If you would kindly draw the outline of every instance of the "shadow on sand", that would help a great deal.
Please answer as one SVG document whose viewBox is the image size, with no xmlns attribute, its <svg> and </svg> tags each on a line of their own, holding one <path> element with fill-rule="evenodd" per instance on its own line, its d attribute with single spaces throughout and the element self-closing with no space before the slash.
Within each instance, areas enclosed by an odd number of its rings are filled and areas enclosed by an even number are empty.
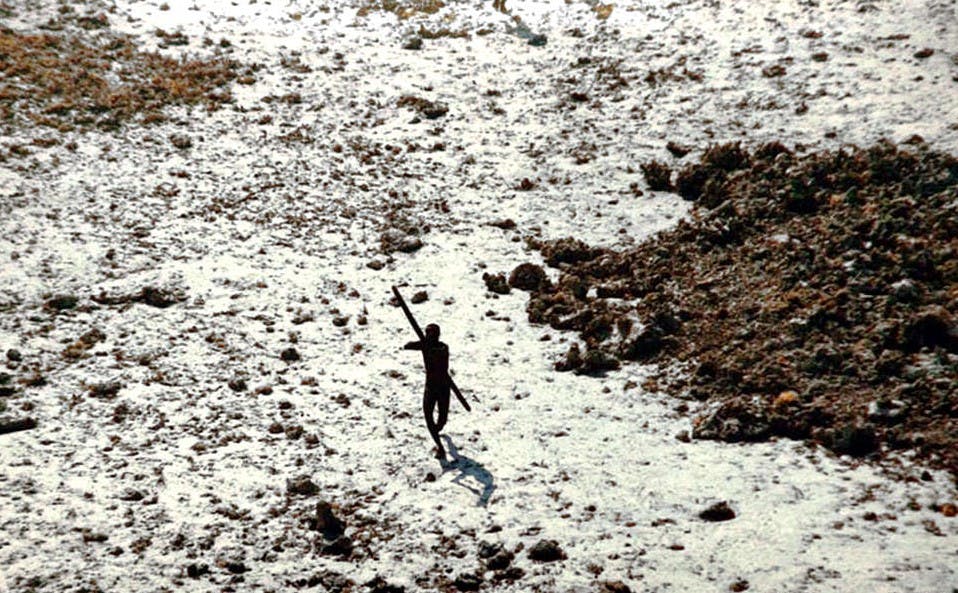
<svg viewBox="0 0 958 593">
<path fill-rule="evenodd" d="M 472 459 L 461 456 L 449 436 L 443 435 L 452 461 L 445 461 L 442 465 L 444 473 L 455 470 L 460 474 L 453 478 L 452 482 L 469 490 L 478 496 L 477 506 L 486 506 L 495 490 L 494 477 L 484 466 Z M 470 480 L 479 484 L 469 484 Z"/>
</svg>

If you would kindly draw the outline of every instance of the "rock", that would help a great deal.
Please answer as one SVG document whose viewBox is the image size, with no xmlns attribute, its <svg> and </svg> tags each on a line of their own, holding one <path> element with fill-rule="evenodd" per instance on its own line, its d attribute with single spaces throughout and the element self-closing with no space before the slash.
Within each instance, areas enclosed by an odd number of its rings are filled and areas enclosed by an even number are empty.
<svg viewBox="0 0 958 593">
<path fill-rule="evenodd" d="M 600 593 L 631 593 L 631 589 L 624 583 L 620 581 L 605 581 L 601 584 Z"/>
<path fill-rule="evenodd" d="M 487 559 L 492 557 L 504 550 L 503 546 L 500 542 L 495 544 L 485 541 L 480 541 L 478 545 L 478 557 L 481 559 Z"/>
<path fill-rule="evenodd" d="M 316 541 L 316 546 L 321 554 L 331 556 L 347 557 L 351 555 L 353 548 L 352 540 L 348 537 L 343 535 L 330 542 L 323 537 Z"/>
<path fill-rule="evenodd" d="M 135 296 L 132 300 L 157 308 L 167 308 L 182 301 L 186 300 L 186 296 L 179 291 L 174 289 L 160 288 L 149 286 L 142 288 L 139 294 Z"/>
<path fill-rule="evenodd" d="M 333 318 L 332 322 L 335 327 L 343 327 L 347 325 L 349 320 L 349 316 L 337 316 Z"/>
<path fill-rule="evenodd" d="M 354 582 L 338 572 L 326 570 L 315 574 L 306 580 L 306 586 L 311 588 L 321 585 L 324 589 L 330 593 L 345 593 L 352 590 L 355 584 Z"/>
<path fill-rule="evenodd" d="M 510 230 L 515 229 L 517 225 L 516 225 L 515 221 L 510 218 L 506 218 L 491 222 L 489 225 L 504 230 Z"/>
<path fill-rule="evenodd" d="M 106 338 L 105 334 L 97 328 L 94 328 L 80 336 L 78 340 L 66 348 L 63 353 L 64 357 L 70 359 L 77 359 L 83 357 L 88 350 Z"/>
<path fill-rule="evenodd" d="M 22 357 L 21 353 L 17 350 L 13 349 L 8 349 L 6 353 L 7 359 L 12 362 L 22 362 Z"/>
<path fill-rule="evenodd" d="M 620 369 L 621 364 L 617 358 L 599 348 L 589 348 L 582 358 L 582 364 L 574 371 L 579 374 L 601 375 L 609 371 Z"/>
<path fill-rule="evenodd" d="M 75 308 L 78 303 L 78 296 L 62 294 L 54 296 L 46 301 L 44 307 L 50 310 L 59 311 L 69 310 Z"/>
<path fill-rule="evenodd" d="M 427 291 L 423 290 L 422 291 L 418 291 L 411 296 L 410 301 L 413 304 L 419 304 L 427 301 L 429 297 Z"/>
<path fill-rule="evenodd" d="M 736 514 L 726 501 L 721 501 L 710 506 L 698 514 L 699 518 L 709 522 L 721 522 L 730 520 L 735 518 Z"/>
<path fill-rule="evenodd" d="M 420 111 L 423 116 L 431 120 L 437 119 L 447 114 L 449 108 L 445 104 L 438 102 L 428 102 Z"/>
<path fill-rule="evenodd" d="M 319 487 L 306 475 L 301 475 L 287 481 L 287 494 L 306 496 L 311 496 L 316 495 L 319 491 Z"/>
<path fill-rule="evenodd" d="M 537 542 L 528 552 L 528 556 L 531 560 L 539 562 L 552 562 L 562 560 L 567 557 L 560 547 L 556 540 L 546 540 L 544 539 Z"/>
<path fill-rule="evenodd" d="M 687 155 L 692 150 L 691 147 L 671 141 L 666 144 L 666 148 L 675 158 L 681 158 Z"/>
<path fill-rule="evenodd" d="M 248 571 L 248 569 L 244 562 L 236 560 L 228 561 L 224 564 L 224 568 L 232 574 L 242 574 Z"/>
<path fill-rule="evenodd" d="M 369 593 L 405 593 L 405 587 L 390 584 L 383 578 L 378 575 L 364 585 L 369 589 Z"/>
<path fill-rule="evenodd" d="M 248 388 L 246 381 L 242 378 L 234 378 L 228 381 L 228 386 L 232 391 L 237 392 L 245 392 Z"/>
<path fill-rule="evenodd" d="M 192 139 L 188 136 L 184 134 L 171 134 L 169 137 L 171 144 L 178 149 L 182 149 L 181 150 L 190 148 L 193 144 Z"/>
<path fill-rule="evenodd" d="M 581 368 L 583 362 L 579 346 L 577 343 L 572 343 L 562 360 L 556 362 L 554 366 L 555 370 L 562 372 L 571 371 Z"/>
<path fill-rule="evenodd" d="M 740 579 L 729 585 L 729 591 L 736 593 L 741 593 L 748 590 L 750 586 L 747 580 Z"/>
<path fill-rule="evenodd" d="M 766 67 L 762 69 L 762 74 L 764 77 L 771 78 L 781 77 L 785 75 L 787 71 L 785 67 L 779 64 L 773 64 Z"/>
<path fill-rule="evenodd" d="M 872 421 L 890 425 L 898 424 L 907 418 L 908 407 L 907 403 L 901 400 L 890 400 L 883 399 L 870 402 L 868 406 L 868 418 Z"/>
<path fill-rule="evenodd" d="M 875 451 L 878 447 L 877 435 L 873 426 L 869 425 L 848 424 L 840 428 L 833 430 L 826 442 L 827 446 L 838 454 L 846 454 L 855 457 L 862 457 Z"/>
<path fill-rule="evenodd" d="M 209 566 L 206 564 L 197 564 L 189 564 L 186 569 L 187 576 L 192 579 L 197 579 L 202 576 L 209 574 L 210 572 Z"/>
<path fill-rule="evenodd" d="M 495 572 L 493 577 L 494 581 L 499 582 L 506 581 L 513 582 L 521 579 L 526 575 L 525 570 L 519 567 L 511 567 L 504 570 L 498 571 Z"/>
<path fill-rule="evenodd" d="M 272 422 L 268 428 L 268 432 L 271 434 L 279 434 L 285 432 L 285 428 L 281 423 L 277 422 Z"/>
<path fill-rule="evenodd" d="M 510 291 L 510 287 L 506 279 L 505 275 L 501 273 L 495 274 L 484 273 L 482 278 L 486 285 L 487 289 L 491 292 L 498 294 L 508 294 Z"/>
<path fill-rule="evenodd" d="M 327 501 L 320 501 L 317 505 L 314 523 L 311 527 L 320 532 L 325 539 L 330 540 L 335 540 L 344 534 L 345 530 L 345 523 L 333 513 L 332 507 Z"/>
<path fill-rule="evenodd" d="M 534 47 L 541 47 L 547 45 L 547 36 L 543 34 L 533 34 L 527 39 L 527 44 Z"/>
<path fill-rule="evenodd" d="M 683 430 L 678 432 L 674 437 L 681 442 L 686 443 L 691 443 L 691 438 L 690 434 L 688 430 Z"/>
<path fill-rule="evenodd" d="M 934 348 L 940 346 L 953 353 L 958 353 L 958 326 L 951 315 L 943 306 L 932 306 L 921 310 L 912 317 L 904 328 L 903 333 L 903 349 L 908 352 L 915 352 L 924 347 Z"/>
<path fill-rule="evenodd" d="M 130 502 L 137 502 L 142 500 L 145 498 L 145 494 L 141 491 L 132 488 L 128 488 L 120 495 L 119 499 L 123 501 Z"/>
<path fill-rule="evenodd" d="M 384 231 L 380 238 L 380 247 L 384 254 L 388 254 L 396 252 L 408 253 L 412 253 L 423 247 L 423 243 L 419 237 L 408 234 L 398 229 L 392 228 Z"/>
<path fill-rule="evenodd" d="M 508 285 L 513 288 L 532 292 L 547 288 L 551 283 L 545 271 L 541 266 L 530 263 L 524 263 L 519 265 L 511 271 L 508 280 Z"/>
<path fill-rule="evenodd" d="M 486 567 L 490 570 L 503 570 L 508 568 L 512 563 L 515 557 L 514 553 L 510 551 L 502 549 L 501 548 L 493 555 L 486 560 Z"/>
<path fill-rule="evenodd" d="M 301 356 L 295 348 L 291 347 L 282 350 L 280 357 L 282 361 L 289 362 L 295 362 L 301 360 Z"/>
<path fill-rule="evenodd" d="M 473 573 L 462 573 L 454 581 L 453 585 L 460 591 L 478 591 L 482 583 L 481 577 Z"/>
<path fill-rule="evenodd" d="M 0 418 L 0 434 L 5 434 L 33 429 L 37 427 L 37 422 L 32 418 L 29 417 L 20 419 Z"/>
<path fill-rule="evenodd" d="M 566 263 L 573 264 L 593 260 L 603 252 L 599 249 L 593 249 L 580 240 L 570 237 L 547 242 L 542 245 L 541 250 L 547 264 L 552 267 L 558 267 L 560 263 Z"/>
<path fill-rule="evenodd" d="M 384 262 L 378 259 L 374 259 L 366 263 L 366 267 L 375 271 L 382 270 L 385 266 Z"/>
<path fill-rule="evenodd" d="M 114 399 L 124 386 L 121 382 L 108 382 L 95 384 L 88 387 L 88 393 L 90 397 L 107 400 Z"/>
<path fill-rule="evenodd" d="M 670 167 L 658 161 L 651 161 L 646 163 L 642 163 L 640 167 L 647 184 L 652 191 L 671 191 L 674 187 L 671 180 L 672 171 Z"/>
<path fill-rule="evenodd" d="M 413 50 L 413 51 L 422 49 L 423 45 L 423 39 L 418 36 L 411 36 L 404 41 L 402 48 L 406 50 Z"/>
<path fill-rule="evenodd" d="M 931 57 L 936 52 L 930 48 L 924 48 L 917 51 L 914 55 L 915 58 L 920 59 L 925 59 Z"/>
</svg>

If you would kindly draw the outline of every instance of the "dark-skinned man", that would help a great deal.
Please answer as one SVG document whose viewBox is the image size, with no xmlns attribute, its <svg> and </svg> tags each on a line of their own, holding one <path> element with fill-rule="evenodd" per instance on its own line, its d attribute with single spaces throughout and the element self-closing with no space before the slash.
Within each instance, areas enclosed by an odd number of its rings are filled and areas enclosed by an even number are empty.
<svg viewBox="0 0 958 593">
<path fill-rule="evenodd" d="M 445 459 L 445 451 L 441 442 L 439 434 L 447 422 L 450 401 L 451 379 L 449 375 L 449 350 L 447 345 L 439 340 L 440 330 L 439 326 L 435 324 L 428 324 L 425 329 L 423 340 L 410 342 L 405 345 L 404 349 L 422 351 L 426 375 L 423 409 L 428 430 L 437 448 L 436 458 Z M 438 418 L 433 417 L 438 406 Z"/>
</svg>

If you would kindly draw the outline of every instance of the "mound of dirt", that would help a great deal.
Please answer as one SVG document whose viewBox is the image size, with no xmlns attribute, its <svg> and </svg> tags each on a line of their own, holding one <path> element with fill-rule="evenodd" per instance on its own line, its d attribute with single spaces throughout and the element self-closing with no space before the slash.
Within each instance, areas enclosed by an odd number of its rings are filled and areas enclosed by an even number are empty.
<svg viewBox="0 0 958 593">
<path fill-rule="evenodd" d="M 840 453 L 862 456 L 886 449 L 911 449 L 932 464 L 958 474 L 958 167 L 955 157 L 932 151 L 918 138 L 901 148 L 885 141 L 866 149 L 852 148 L 799 156 L 777 142 L 750 151 L 737 144 L 710 146 L 699 161 L 676 173 L 674 185 L 682 196 L 696 203 L 690 219 L 628 251 L 590 248 L 570 239 L 533 243 L 562 274 L 555 285 L 543 284 L 531 293 L 527 309 L 531 321 L 580 332 L 587 348 L 621 360 L 640 360 L 688 367 L 687 378 L 665 382 L 670 393 L 713 403 L 710 412 L 695 419 L 693 436 L 731 441 L 764 440 L 777 435 L 815 440 Z M 592 371 L 574 363 L 589 358 L 577 352 L 556 364 L 562 370 Z M 575 257 L 558 257 L 574 244 Z"/>
</svg>

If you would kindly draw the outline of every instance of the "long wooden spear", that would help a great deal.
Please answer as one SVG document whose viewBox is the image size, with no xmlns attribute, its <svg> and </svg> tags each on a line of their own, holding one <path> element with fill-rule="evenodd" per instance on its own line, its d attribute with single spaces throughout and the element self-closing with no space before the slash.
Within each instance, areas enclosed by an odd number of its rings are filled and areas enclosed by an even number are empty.
<svg viewBox="0 0 958 593">
<path fill-rule="evenodd" d="M 425 342 L 425 336 L 401 294 L 396 286 L 392 286 L 392 290 L 397 299 L 407 319 L 421 342 Z M 451 376 L 449 376 L 450 385 L 453 392 L 466 410 L 471 412 L 471 408 Z"/>
</svg>

